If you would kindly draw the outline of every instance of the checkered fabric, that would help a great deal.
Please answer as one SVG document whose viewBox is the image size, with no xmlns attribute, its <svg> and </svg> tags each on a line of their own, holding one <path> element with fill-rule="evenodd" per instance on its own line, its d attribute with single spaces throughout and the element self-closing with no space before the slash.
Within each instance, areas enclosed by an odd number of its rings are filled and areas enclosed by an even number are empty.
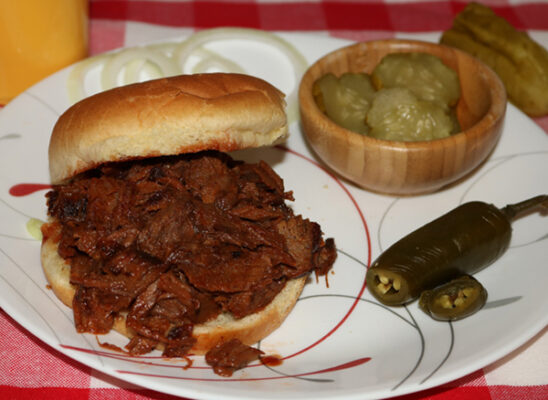
<svg viewBox="0 0 548 400">
<path fill-rule="evenodd" d="M 123 46 L 138 45 L 141 38 L 161 39 L 190 33 L 195 30 L 224 26 L 248 27 L 276 31 L 298 31 L 327 33 L 335 37 L 357 40 L 367 40 L 390 37 L 403 32 L 415 33 L 439 31 L 450 28 L 453 17 L 467 5 L 465 1 L 359 0 L 311 0 L 289 1 L 265 0 L 194 0 L 172 1 L 90 0 L 90 53 L 95 54 Z M 0 399 L 174 399 L 175 397 L 137 387 L 102 374 L 63 355 L 34 337 L 0 308 Z M 494 364 L 458 380 L 430 390 L 401 397 L 401 400 L 433 399 L 440 400 L 474 399 L 481 400 L 548 399 L 548 326 L 523 346 Z M 548 48 L 548 1 L 488 0 L 484 2 L 519 29 L 528 30 L 535 39 Z M 548 133 L 548 116 L 535 121 Z M 129 34 L 138 22 L 139 35 Z"/>
</svg>

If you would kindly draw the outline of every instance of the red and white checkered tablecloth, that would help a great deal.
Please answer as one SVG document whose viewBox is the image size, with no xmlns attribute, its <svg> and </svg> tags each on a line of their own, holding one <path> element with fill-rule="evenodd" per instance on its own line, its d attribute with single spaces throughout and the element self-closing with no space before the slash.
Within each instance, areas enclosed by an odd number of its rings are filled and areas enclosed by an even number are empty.
<svg viewBox="0 0 548 400">
<path fill-rule="evenodd" d="M 398 33 L 438 32 L 450 27 L 452 19 L 465 5 L 465 1 L 411 0 L 312 0 L 290 1 L 268 0 L 192 0 L 172 1 L 90 0 L 90 53 L 95 54 L 123 46 L 138 45 L 142 38 L 153 40 L 188 34 L 195 30 L 223 26 L 249 27 L 273 31 L 299 31 L 327 33 L 336 37 L 358 40 L 367 40 L 390 37 Z M 133 386 L 105 375 L 66 357 L 34 337 L 0 308 L 0 399 L 171 399 L 175 397 Z M 491 365 L 470 375 L 437 388 L 401 397 L 406 400 L 431 399 L 443 400 L 472 399 L 508 400 L 512 399 L 548 399 L 548 326 L 518 350 Z M 486 0 L 484 2 L 519 29 L 527 30 L 540 43 L 548 49 L 548 1 Z M 548 134 L 548 117 L 535 120 Z M 129 35 L 127 31 L 134 30 L 138 26 L 139 35 Z"/>
</svg>

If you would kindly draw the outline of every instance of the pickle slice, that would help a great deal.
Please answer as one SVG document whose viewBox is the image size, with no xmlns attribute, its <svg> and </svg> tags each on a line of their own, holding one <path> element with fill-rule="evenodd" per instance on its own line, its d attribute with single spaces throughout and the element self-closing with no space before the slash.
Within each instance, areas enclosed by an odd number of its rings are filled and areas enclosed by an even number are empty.
<svg viewBox="0 0 548 400">
<path fill-rule="evenodd" d="M 412 91 L 406 88 L 379 89 L 374 99 L 370 110 L 367 116 L 367 123 L 371 129 L 369 135 L 379 139 L 401 141 L 416 141 L 438 139 L 448 137 L 455 129 L 455 119 L 451 117 L 446 109 L 436 103 L 419 99 Z"/>
<path fill-rule="evenodd" d="M 374 93 L 374 89 L 369 76 L 365 74 L 352 74 L 348 73 L 341 76 L 339 79 L 332 74 L 326 74 L 316 81 L 314 93 L 317 102 L 320 107 L 332 121 L 345 128 L 361 134 L 368 134 L 368 128 L 365 122 L 365 118 L 370 107 L 371 99 Z"/>
<path fill-rule="evenodd" d="M 386 55 L 376 67 L 372 74 L 372 79 L 374 84 L 377 89 L 398 87 L 407 88 L 413 92 L 419 99 L 436 103 L 443 107 L 450 107 L 456 104 L 460 96 L 460 86 L 457 73 L 442 62 L 440 58 L 430 54 L 422 53 L 394 53 Z"/>
</svg>

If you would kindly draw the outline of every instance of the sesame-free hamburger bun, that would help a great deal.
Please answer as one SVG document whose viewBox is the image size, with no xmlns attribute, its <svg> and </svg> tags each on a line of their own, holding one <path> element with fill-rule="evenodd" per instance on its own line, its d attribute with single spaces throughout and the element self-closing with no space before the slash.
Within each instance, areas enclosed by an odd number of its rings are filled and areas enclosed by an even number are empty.
<svg viewBox="0 0 548 400">
<path fill-rule="evenodd" d="M 49 147 L 50 176 L 52 184 L 58 184 L 80 173 L 107 162 L 189 153 L 205 150 L 217 150 L 225 152 L 275 144 L 286 138 L 288 134 L 284 94 L 268 83 L 258 78 L 240 74 L 210 73 L 177 76 L 128 85 L 96 94 L 75 104 L 61 116 L 54 127 Z"/>
</svg>

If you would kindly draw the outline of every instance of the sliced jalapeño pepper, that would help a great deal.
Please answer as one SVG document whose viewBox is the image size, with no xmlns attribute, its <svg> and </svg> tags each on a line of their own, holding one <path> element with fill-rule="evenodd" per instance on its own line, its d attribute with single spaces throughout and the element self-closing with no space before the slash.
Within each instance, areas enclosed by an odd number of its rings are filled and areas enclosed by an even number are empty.
<svg viewBox="0 0 548 400">
<path fill-rule="evenodd" d="M 427 290 L 421 293 L 419 300 L 419 307 L 426 313 L 436 320 L 445 321 L 453 321 L 458 320 L 473 314 L 485 305 L 487 298 L 487 292 L 481 283 L 474 278 L 468 275 L 464 275 L 430 290 Z"/>
<path fill-rule="evenodd" d="M 538 206 L 548 207 L 548 195 L 540 195 L 528 200 L 499 209 L 492 204 L 476 201 L 463 204 L 444 215 L 423 226 L 396 242 L 378 257 L 368 270 L 366 277 L 368 290 L 382 303 L 388 305 L 402 305 L 417 298 L 423 291 L 432 289 L 461 275 L 473 274 L 498 259 L 508 247 L 511 236 L 511 221 Z"/>
</svg>

